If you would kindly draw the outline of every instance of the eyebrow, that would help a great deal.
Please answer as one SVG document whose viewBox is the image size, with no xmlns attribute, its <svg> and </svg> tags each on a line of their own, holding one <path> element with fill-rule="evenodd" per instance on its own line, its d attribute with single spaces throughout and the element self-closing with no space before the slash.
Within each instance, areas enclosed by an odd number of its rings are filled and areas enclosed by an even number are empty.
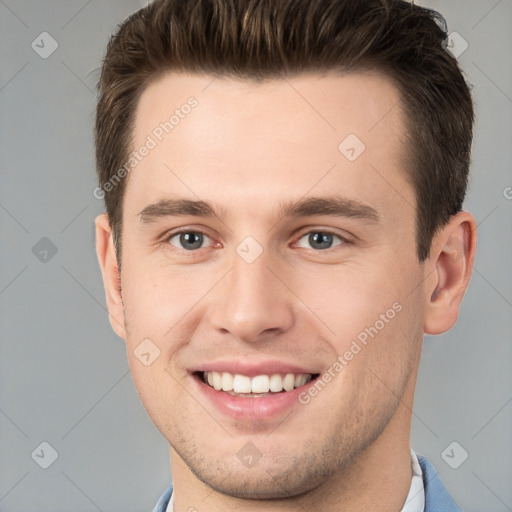
<svg viewBox="0 0 512 512">
<path fill-rule="evenodd" d="M 374 208 L 359 201 L 335 196 L 336 197 L 313 197 L 302 199 L 297 202 L 280 203 L 279 211 L 280 217 L 295 217 L 318 216 L 322 215 L 360 219 L 378 223 L 382 218 Z M 150 223 L 166 217 L 181 216 L 220 217 L 224 214 L 224 209 L 218 209 L 211 202 L 200 200 L 178 199 L 163 199 L 156 203 L 146 206 L 139 214 L 141 222 Z"/>
<path fill-rule="evenodd" d="M 283 216 L 296 217 L 300 217 L 321 215 L 354 218 L 378 222 L 380 221 L 380 215 L 374 208 L 359 201 L 340 197 L 310 197 L 299 201 L 295 203 L 291 202 L 287 203 L 281 205 L 281 213 Z"/>
<path fill-rule="evenodd" d="M 146 206 L 139 214 L 142 223 L 148 223 L 153 222 L 165 217 L 178 216 L 193 216 L 212 217 L 218 215 L 215 207 L 210 202 L 199 200 L 177 199 L 164 199 L 156 203 Z"/>
</svg>

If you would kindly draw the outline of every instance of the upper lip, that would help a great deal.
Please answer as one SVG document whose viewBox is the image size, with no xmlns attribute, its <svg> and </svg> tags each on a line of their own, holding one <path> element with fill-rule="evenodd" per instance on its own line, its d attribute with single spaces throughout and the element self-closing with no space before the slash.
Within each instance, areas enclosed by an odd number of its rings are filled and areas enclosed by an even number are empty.
<svg viewBox="0 0 512 512">
<path fill-rule="evenodd" d="M 317 374 L 321 372 L 316 369 L 307 368 L 286 362 L 275 360 L 253 362 L 245 361 L 220 360 L 213 362 L 205 363 L 191 370 L 194 372 L 227 372 L 233 374 L 238 374 L 253 377 L 260 375 L 283 374 Z"/>
</svg>

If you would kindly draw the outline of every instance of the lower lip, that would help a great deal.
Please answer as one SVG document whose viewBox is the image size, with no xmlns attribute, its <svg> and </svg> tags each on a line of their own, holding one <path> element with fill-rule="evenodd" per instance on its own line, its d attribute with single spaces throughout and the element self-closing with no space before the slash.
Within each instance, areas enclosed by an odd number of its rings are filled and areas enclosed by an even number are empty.
<svg viewBox="0 0 512 512">
<path fill-rule="evenodd" d="M 217 410 L 233 418 L 251 421 L 266 421 L 276 419 L 287 413 L 296 405 L 300 405 L 298 398 L 300 394 L 306 390 L 314 382 L 314 378 L 304 385 L 287 392 L 276 393 L 272 395 L 260 397 L 248 397 L 234 396 L 222 391 L 218 391 L 206 384 L 198 376 L 193 376 L 193 379 L 198 386 L 201 393 L 209 399 Z"/>
</svg>

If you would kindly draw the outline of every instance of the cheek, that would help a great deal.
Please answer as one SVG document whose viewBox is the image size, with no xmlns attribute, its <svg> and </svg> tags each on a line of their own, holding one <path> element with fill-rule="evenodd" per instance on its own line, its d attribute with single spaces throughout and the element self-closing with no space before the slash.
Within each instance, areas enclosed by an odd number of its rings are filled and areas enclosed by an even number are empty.
<svg viewBox="0 0 512 512">
<path fill-rule="evenodd" d="M 145 336 L 161 336 L 175 325 L 179 324 L 186 316 L 201 300 L 212 286 L 210 282 L 215 279 L 208 270 L 200 271 L 196 268 L 161 266 L 141 260 L 127 263 L 125 269 L 126 275 L 131 276 L 123 283 L 123 300 L 125 304 L 128 321 L 134 332 L 141 334 L 140 330 L 146 330 Z"/>
<path fill-rule="evenodd" d="M 179 390 L 177 381 L 185 377 L 184 363 L 180 359 L 182 350 L 190 341 L 195 331 L 205 315 L 205 307 L 208 303 L 208 293 L 218 279 L 213 271 L 206 269 L 201 270 L 183 267 L 165 267 L 153 265 L 145 265 L 133 260 L 125 266 L 126 275 L 130 277 L 123 284 L 123 299 L 125 306 L 125 319 L 128 329 L 126 342 L 129 361 L 135 383 L 142 400 L 147 408 L 154 404 L 166 402 L 170 395 Z M 148 366 L 144 364 L 150 362 Z"/>
<path fill-rule="evenodd" d="M 177 401 L 173 397 L 179 397 L 179 389 L 176 388 L 175 380 L 167 372 L 167 366 L 157 359 L 150 367 L 142 366 L 140 362 L 135 358 L 130 358 L 130 366 L 135 387 L 142 403 L 149 416 L 157 427 L 170 430 L 169 413 L 169 404 L 173 404 L 176 410 Z"/>
<path fill-rule="evenodd" d="M 409 290 L 400 273 L 390 265 L 386 268 L 383 264 L 374 266 L 366 265 L 344 265 L 332 266 L 314 274 L 309 275 L 305 272 L 298 272 L 293 285 L 297 295 L 304 303 L 312 311 L 326 324 L 329 329 L 337 338 L 350 339 L 376 323 L 379 331 L 391 324 L 397 315 L 397 310 L 402 308 Z"/>
<path fill-rule="evenodd" d="M 421 345 L 423 323 L 421 297 L 420 275 L 417 262 L 396 262 L 384 259 L 374 265 L 333 267 L 327 272 L 316 274 L 313 280 L 303 277 L 296 281 L 297 294 L 328 330 L 326 338 L 343 365 L 343 386 L 352 389 L 362 386 L 368 389 L 380 389 L 385 394 L 385 388 L 399 390 L 411 367 L 412 361 Z"/>
</svg>

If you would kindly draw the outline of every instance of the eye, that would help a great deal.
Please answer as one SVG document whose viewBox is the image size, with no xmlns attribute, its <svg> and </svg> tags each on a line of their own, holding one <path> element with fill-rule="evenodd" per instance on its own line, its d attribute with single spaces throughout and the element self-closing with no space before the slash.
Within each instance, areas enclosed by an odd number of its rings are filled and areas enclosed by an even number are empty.
<svg viewBox="0 0 512 512">
<path fill-rule="evenodd" d="M 203 244 L 208 241 L 208 245 L 207 246 L 211 245 L 212 239 L 203 233 L 198 231 L 191 231 L 182 231 L 174 234 L 167 238 L 169 244 L 180 249 L 184 249 L 188 251 L 192 251 L 197 249 L 204 248 Z"/>
<path fill-rule="evenodd" d="M 340 236 L 330 232 L 324 231 L 312 231 L 307 233 L 298 240 L 296 244 L 300 247 L 306 248 L 311 248 L 319 250 L 323 250 L 328 249 L 334 246 L 340 245 L 346 241 Z M 304 244 L 309 244 L 309 247 L 306 245 Z"/>
</svg>

